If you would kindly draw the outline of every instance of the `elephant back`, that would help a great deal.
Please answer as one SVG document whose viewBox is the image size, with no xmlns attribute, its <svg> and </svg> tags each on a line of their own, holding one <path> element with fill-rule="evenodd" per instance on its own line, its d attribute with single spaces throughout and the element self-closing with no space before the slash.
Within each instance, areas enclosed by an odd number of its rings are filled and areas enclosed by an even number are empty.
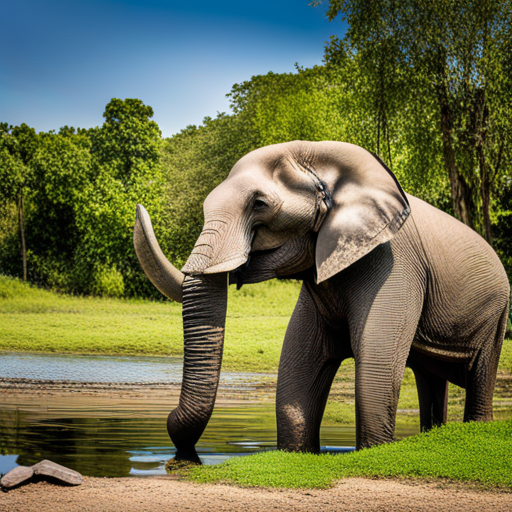
<svg viewBox="0 0 512 512">
<path fill-rule="evenodd" d="M 496 320 L 508 305 L 510 290 L 507 275 L 495 251 L 479 234 L 458 220 L 415 197 L 409 196 L 411 215 L 407 226 L 392 243 L 396 255 L 403 253 L 402 245 L 414 246 L 418 265 L 422 266 L 426 277 L 423 312 L 414 345 L 418 348 L 429 351 L 452 358 L 473 359 L 484 342 L 496 335 Z M 471 354 L 467 352 L 468 344 Z M 475 332 L 481 333 L 475 337 Z"/>
</svg>

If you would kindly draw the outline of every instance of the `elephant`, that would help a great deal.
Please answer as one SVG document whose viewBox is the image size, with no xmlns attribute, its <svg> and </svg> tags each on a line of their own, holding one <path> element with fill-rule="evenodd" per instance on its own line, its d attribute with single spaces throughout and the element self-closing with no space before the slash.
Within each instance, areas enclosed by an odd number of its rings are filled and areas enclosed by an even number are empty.
<svg viewBox="0 0 512 512">
<path fill-rule="evenodd" d="M 183 303 L 184 355 L 183 378 L 179 406 L 168 415 L 167 428 L 176 449 L 176 459 L 198 461 L 195 446 L 212 415 L 220 374 L 229 283 L 240 286 L 276 278 L 302 280 L 300 294 L 286 332 L 279 363 L 276 398 L 277 449 L 316 453 L 320 451 L 319 429 L 332 382 L 343 359 L 355 359 L 356 450 L 393 441 L 399 393 L 406 365 L 414 371 L 420 406 L 420 426 L 424 430 L 447 422 L 448 381 L 466 389 L 464 421 L 492 420 L 492 398 L 509 309 L 509 282 L 500 260 L 484 239 L 463 223 L 403 190 L 394 174 L 376 155 L 354 144 L 330 141 L 318 142 L 294 141 L 255 149 L 239 160 L 222 183 L 209 194 L 204 203 L 204 227 L 181 272 L 165 258 L 157 242 L 146 210 L 138 204 L 134 232 L 134 242 L 139 261 L 148 278 L 166 297 Z"/>
</svg>

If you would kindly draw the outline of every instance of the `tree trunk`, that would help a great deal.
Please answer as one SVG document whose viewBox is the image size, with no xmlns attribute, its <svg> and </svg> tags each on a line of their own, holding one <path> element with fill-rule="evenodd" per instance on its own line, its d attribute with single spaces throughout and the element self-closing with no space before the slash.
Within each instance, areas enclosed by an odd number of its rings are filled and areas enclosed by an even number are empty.
<svg viewBox="0 0 512 512">
<path fill-rule="evenodd" d="M 23 212 L 24 208 L 23 199 L 23 192 L 21 189 L 19 195 L 18 207 L 19 221 L 19 225 L 21 241 L 22 255 L 23 277 L 23 281 L 27 282 L 27 264 L 26 245 L 25 240 L 24 217 Z"/>
<path fill-rule="evenodd" d="M 482 211 L 484 232 L 485 238 L 492 247 L 492 235 L 490 211 L 491 182 L 489 172 L 489 168 L 485 160 L 484 150 L 479 144 L 476 149 L 479 166 L 480 176 L 480 188 L 482 203 Z"/>
<path fill-rule="evenodd" d="M 447 93 L 442 86 L 438 88 L 438 98 L 440 109 L 440 116 L 444 163 L 448 173 L 450 184 L 451 195 L 454 213 L 457 218 L 473 229 L 475 228 L 474 210 L 474 206 L 470 187 L 464 178 L 459 172 L 455 158 L 455 154 L 452 143 L 451 127 L 452 125 L 452 114 L 448 102 Z"/>
</svg>

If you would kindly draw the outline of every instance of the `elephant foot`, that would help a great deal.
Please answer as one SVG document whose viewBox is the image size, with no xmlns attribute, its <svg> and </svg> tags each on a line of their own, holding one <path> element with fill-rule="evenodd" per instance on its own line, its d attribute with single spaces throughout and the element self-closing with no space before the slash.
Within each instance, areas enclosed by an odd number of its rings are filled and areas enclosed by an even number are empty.
<svg viewBox="0 0 512 512">
<path fill-rule="evenodd" d="M 178 461 L 187 461 L 192 463 L 201 464 L 201 461 L 195 449 L 195 446 L 188 448 L 177 448 L 177 450 L 174 458 Z"/>
<path fill-rule="evenodd" d="M 171 474 L 178 471 L 182 469 L 186 469 L 192 466 L 201 465 L 201 462 L 196 462 L 185 460 L 179 460 L 175 458 L 172 458 L 167 461 L 165 465 L 165 469 L 167 474 Z"/>
<path fill-rule="evenodd" d="M 177 450 L 175 457 L 171 458 L 166 462 L 165 467 L 167 473 L 171 473 L 178 470 L 189 467 L 193 465 L 201 465 L 202 463 L 194 447 L 192 449 L 184 450 Z"/>
</svg>

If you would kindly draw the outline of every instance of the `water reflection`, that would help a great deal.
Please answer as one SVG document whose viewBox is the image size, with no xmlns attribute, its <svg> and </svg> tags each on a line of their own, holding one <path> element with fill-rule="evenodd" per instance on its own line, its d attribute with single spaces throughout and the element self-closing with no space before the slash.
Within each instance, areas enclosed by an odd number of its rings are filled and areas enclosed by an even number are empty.
<svg viewBox="0 0 512 512">
<path fill-rule="evenodd" d="M 6 385 L 0 391 L 0 473 L 5 473 L 17 465 L 32 465 L 46 458 L 89 476 L 113 477 L 135 475 L 165 474 L 164 463 L 175 454 L 166 430 L 167 414 L 178 404 L 183 359 L 37 355 L 4 353 L 0 356 L 0 381 Z M 274 405 L 274 387 L 268 385 L 268 377 L 255 374 L 229 373 L 222 372 L 220 394 L 212 417 L 196 448 L 204 464 L 215 464 L 233 456 L 238 456 L 276 448 L 276 429 Z M 321 431 L 321 443 L 327 451 L 339 453 L 352 450 L 355 443 L 355 428 L 323 423 Z M 417 432 L 397 432 L 399 438 Z"/>
<path fill-rule="evenodd" d="M 46 458 L 76 470 L 85 475 L 109 477 L 120 476 L 165 474 L 164 464 L 174 453 L 166 429 L 167 410 L 151 411 L 152 417 L 130 417 L 134 412 L 116 410 L 117 417 L 105 417 L 105 411 L 88 410 L 89 415 L 100 412 L 100 417 L 84 417 L 84 411 L 71 408 L 57 413 L 54 409 L 40 410 L 7 409 L 3 406 L 0 410 L 0 453 L 8 456 L 8 460 L 0 456 L 0 464 L 4 462 L 3 474 L 14 466 L 13 455 L 17 455 L 16 464 L 29 466 Z M 197 447 L 198 453 L 204 464 L 216 464 L 234 455 L 242 455 L 275 448 L 276 439 L 275 412 L 272 404 L 251 404 L 246 406 L 220 407 L 215 410 L 211 420 Z M 338 446 L 354 446 L 354 428 L 327 425 L 322 428 L 322 444 Z"/>
</svg>

